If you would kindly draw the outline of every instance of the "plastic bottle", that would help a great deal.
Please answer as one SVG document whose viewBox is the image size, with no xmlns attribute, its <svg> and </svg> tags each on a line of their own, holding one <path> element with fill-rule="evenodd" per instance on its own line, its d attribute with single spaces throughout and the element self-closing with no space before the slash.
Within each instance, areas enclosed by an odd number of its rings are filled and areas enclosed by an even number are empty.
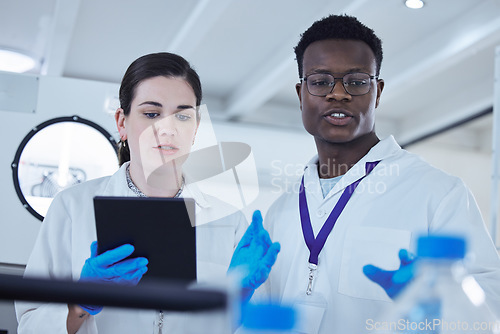
<svg viewBox="0 0 500 334">
<path fill-rule="evenodd" d="M 237 332 L 239 334 L 273 334 L 281 333 L 279 334 L 291 333 L 295 325 L 296 316 L 295 311 L 292 307 L 275 304 L 249 304 L 243 309 L 242 326 Z"/>
<path fill-rule="evenodd" d="M 427 236 L 418 238 L 417 249 L 416 275 L 414 279 L 387 309 L 374 327 L 374 333 L 420 333 L 429 334 L 468 333 L 483 334 L 500 333 L 500 323 L 486 305 L 484 292 L 475 280 L 466 274 L 463 264 L 465 252 L 465 242 L 463 238 L 450 236 Z"/>
</svg>

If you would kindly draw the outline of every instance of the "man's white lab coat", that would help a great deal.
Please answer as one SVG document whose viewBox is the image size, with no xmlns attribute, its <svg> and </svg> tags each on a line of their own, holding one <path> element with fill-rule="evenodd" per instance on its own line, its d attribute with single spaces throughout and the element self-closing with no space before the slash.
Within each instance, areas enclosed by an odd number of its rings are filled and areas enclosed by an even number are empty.
<svg viewBox="0 0 500 334">
<path fill-rule="evenodd" d="M 305 192 L 313 230 L 315 237 L 346 187 L 364 175 L 366 162 L 380 161 L 373 171 L 361 182 L 338 219 L 321 252 L 310 305 L 300 307 L 301 317 L 309 312 L 309 322 L 304 327 L 312 334 L 316 329 L 320 334 L 343 333 L 365 333 L 370 320 L 375 320 L 380 311 L 391 300 L 382 288 L 364 276 L 362 269 L 365 264 L 372 264 L 387 270 L 396 270 L 399 266 L 398 250 L 405 248 L 415 252 L 414 243 L 419 234 L 438 233 L 465 234 L 471 262 L 469 268 L 485 291 L 491 306 L 500 314 L 500 259 L 484 224 L 473 196 L 461 180 L 432 167 L 417 156 L 401 149 L 393 138 L 389 137 L 380 142 L 343 176 L 330 192 L 323 198 L 317 169 L 318 157 L 313 158 L 304 171 Z M 259 289 L 257 295 L 267 295 L 287 303 L 303 300 L 308 283 L 308 265 L 309 251 L 303 237 L 299 213 L 298 179 L 295 184 L 273 204 L 264 220 L 265 227 L 269 232 L 272 240 L 281 243 L 281 251 L 266 284 Z"/>
</svg>

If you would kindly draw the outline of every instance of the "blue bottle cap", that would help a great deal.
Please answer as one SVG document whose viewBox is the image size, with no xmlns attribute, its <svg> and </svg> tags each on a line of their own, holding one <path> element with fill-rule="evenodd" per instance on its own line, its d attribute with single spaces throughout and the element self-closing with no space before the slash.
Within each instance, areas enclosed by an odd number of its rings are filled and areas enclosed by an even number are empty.
<svg viewBox="0 0 500 334">
<path fill-rule="evenodd" d="M 417 251 L 418 257 L 432 258 L 453 259 L 460 259 L 464 258 L 465 254 L 465 241 L 463 237 L 443 235 L 431 235 L 427 236 L 423 236 L 418 238 L 417 245 Z"/>
<path fill-rule="evenodd" d="M 276 304 L 249 304 L 244 307 L 242 321 L 243 328 L 248 329 L 268 330 L 281 331 L 294 329 L 296 316 L 295 311 L 292 307 Z"/>
</svg>

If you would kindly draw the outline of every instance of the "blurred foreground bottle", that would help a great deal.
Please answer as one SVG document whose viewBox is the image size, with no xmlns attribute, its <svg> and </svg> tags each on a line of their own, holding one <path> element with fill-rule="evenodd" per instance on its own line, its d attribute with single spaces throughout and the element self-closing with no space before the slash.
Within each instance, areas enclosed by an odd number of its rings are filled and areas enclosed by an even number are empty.
<svg viewBox="0 0 500 334">
<path fill-rule="evenodd" d="M 378 334 L 385 333 L 399 333 L 442 334 L 455 333 L 500 334 L 500 323 L 486 305 L 484 292 L 472 276 L 467 275 L 463 265 L 463 260 L 465 253 L 465 241 L 462 237 L 442 236 L 421 236 L 417 243 L 416 277 L 401 293 L 383 314 L 374 327 L 374 331 Z"/>
<path fill-rule="evenodd" d="M 249 303 L 243 308 L 242 315 L 242 325 L 237 332 L 239 334 L 280 334 L 293 333 L 296 320 L 295 310 L 291 307 L 277 304 L 253 304 Z"/>
</svg>

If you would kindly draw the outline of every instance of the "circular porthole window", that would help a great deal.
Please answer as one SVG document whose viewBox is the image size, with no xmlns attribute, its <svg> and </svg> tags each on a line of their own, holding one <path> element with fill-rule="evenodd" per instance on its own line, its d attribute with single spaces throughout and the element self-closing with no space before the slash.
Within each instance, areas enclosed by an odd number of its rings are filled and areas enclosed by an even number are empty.
<svg viewBox="0 0 500 334">
<path fill-rule="evenodd" d="M 70 116 L 51 119 L 33 128 L 22 141 L 17 151 L 12 165 L 14 185 L 18 196 L 24 207 L 38 219 L 43 220 L 54 197 L 59 191 L 76 184 L 92 179 L 112 174 L 118 169 L 117 148 L 116 143 L 110 133 L 95 123 L 77 116 Z"/>
</svg>

